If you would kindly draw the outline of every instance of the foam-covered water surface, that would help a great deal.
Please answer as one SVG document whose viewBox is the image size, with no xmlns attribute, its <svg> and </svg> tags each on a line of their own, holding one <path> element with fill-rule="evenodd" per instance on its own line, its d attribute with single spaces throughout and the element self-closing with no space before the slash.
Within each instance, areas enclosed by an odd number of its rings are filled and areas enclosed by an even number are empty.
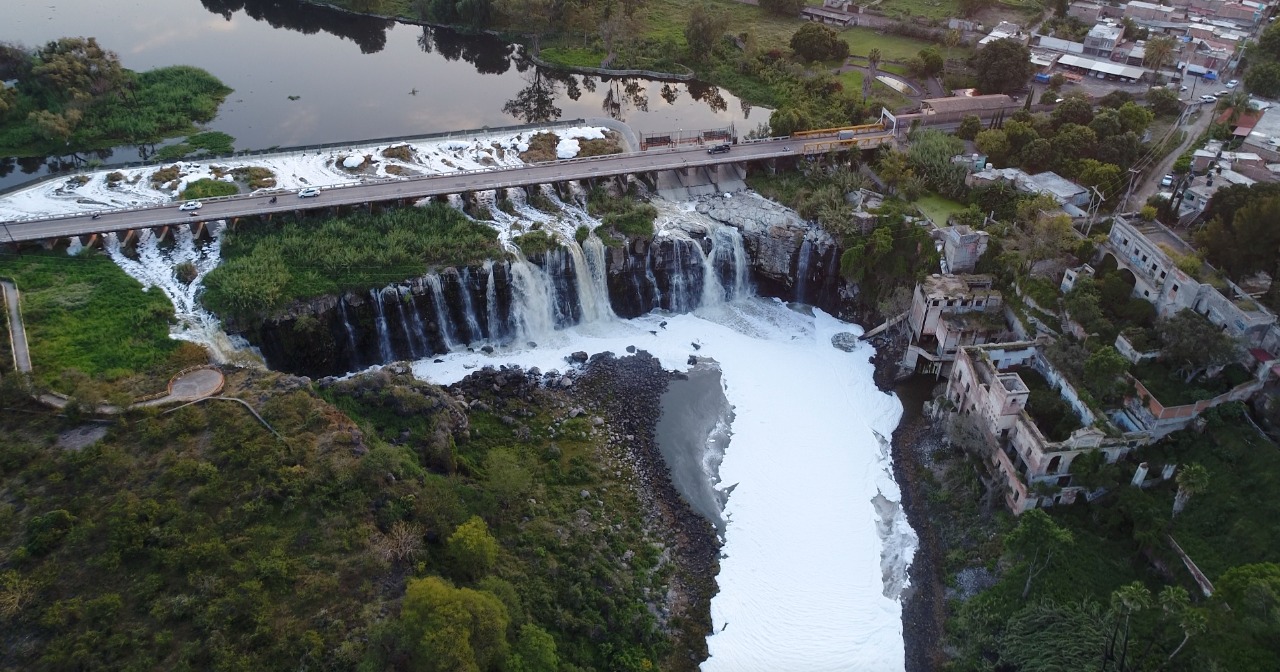
<svg viewBox="0 0 1280 672">
<path fill-rule="evenodd" d="M 536 347 L 489 354 L 461 352 L 445 356 L 440 364 L 425 359 L 413 365 L 416 376 L 446 385 L 485 365 L 518 364 L 547 371 L 566 368 L 565 356 L 575 351 L 624 353 L 628 344 L 651 352 L 669 369 L 687 370 L 690 355 L 713 358 L 721 367 L 725 394 L 733 408 L 732 440 L 718 471 L 723 486 L 734 487 L 723 513 L 727 523 L 717 596 L 711 601 L 714 632 L 709 639 L 710 657 L 703 670 L 902 670 L 904 663 L 900 591 L 917 540 L 899 508 L 900 492 L 892 476 L 889 449 L 877 436 L 890 436 L 902 412 L 897 398 L 878 392 L 873 383 L 869 344 L 847 353 L 830 345 L 833 334 L 862 330 L 819 311 L 811 315 L 793 311 L 777 300 L 749 299 L 711 306 L 686 315 L 649 315 L 629 321 L 611 320 L 556 331 Z"/>
</svg>

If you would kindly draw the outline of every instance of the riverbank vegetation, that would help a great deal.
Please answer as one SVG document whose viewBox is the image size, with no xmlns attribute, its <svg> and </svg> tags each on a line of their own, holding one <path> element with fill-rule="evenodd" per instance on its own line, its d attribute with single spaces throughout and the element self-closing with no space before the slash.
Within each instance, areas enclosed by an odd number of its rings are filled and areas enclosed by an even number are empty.
<svg viewBox="0 0 1280 672">
<path fill-rule="evenodd" d="M 162 390 L 170 375 L 187 366 L 205 361 L 202 350 L 169 338 L 169 326 L 174 314 L 170 301 L 160 291 L 144 291 L 138 282 L 127 275 L 104 254 L 87 249 L 72 257 L 61 251 L 0 255 L 0 277 L 12 278 L 21 293 L 21 308 L 37 385 L 95 401 L 120 393 L 124 400 Z"/>
<path fill-rule="evenodd" d="M 1230 405 L 1208 412 L 1209 425 L 1203 435 L 1184 430 L 1140 451 L 1133 460 L 1151 463 L 1153 475 L 1165 464 L 1178 464 L 1181 471 L 1204 471 L 1182 513 L 1174 514 L 1174 500 L 1191 486 L 1189 479 L 1177 478 L 1143 489 L 1121 481 L 1121 471 L 1100 463 L 1080 469 L 1082 478 L 1109 491 L 1098 500 L 1026 513 L 1014 520 L 1003 513 L 1002 497 L 984 498 L 982 487 L 950 488 L 974 468 L 959 452 L 939 451 L 929 498 L 943 530 L 978 530 L 977 534 L 946 534 L 946 572 L 951 591 L 948 639 L 957 656 L 949 669 L 977 670 L 999 665 L 1022 670 L 1091 669 L 1105 660 L 1112 670 L 1268 670 L 1280 654 L 1280 626 L 1269 616 L 1278 606 L 1275 596 L 1280 580 L 1274 522 L 1280 507 L 1269 495 L 1280 480 L 1280 450 L 1242 418 L 1243 406 Z M 1173 547 L 1175 541 L 1214 584 L 1212 597 L 1203 595 Z M 1051 552 L 1054 556 L 1046 566 L 1032 566 Z"/>
<path fill-rule="evenodd" d="M 0 490 L 11 494 L 0 505 L 0 625 L 12 643 L 0 652 L 0 666 L 10 669 L 365 669 L 606 670 L 693 669 L 698 655 L 673 646 L 679 622 L 662 629 L 654 615 L 667 607 L 669 578 L 680 571 L 663 553 L 673 543 L 642 502 L 632 465 L 583 417 L 564 419 L 565 393 L 544 391 L 513 373 L 500 394 L 494 379 L 449 391 L 385 371 L 315 389 L 298 379 L 258 370 L 229 371 L 225 394 L 249 401 L 284 439 L 277 439 L 239 404 L 210 402 L 167 414 L 132 411 L 86 448 L 63 449 L 55 437 L 76 427 L 50 415 L 4 383 L 0 405 L 26 411 L 0 413 Z M 454 398 L 460 394 L 477 400 L 472 410 Z"/>
<path fill-rule="evenodd" d="M 0 156 L 39 156 L 104 148 L 123 143 L 145 143 L 191 132 L 195 124 L 211 121 L 229 89 L 206 71 L 189 66 L 174 66 L 138 73 L 123 68 L 114 52 L 107 51 L 91 38 L 61 38 L 31 52 L 9 45 L 0 45 L 0 79 L 17 79 L 14 88 L 0 88 Z"/>
<path fill-rule="evenodd" d="M 473 221 L 445 204 L 435 203 L 427 206 L 388 209 L 374 214 L 357 213 L 323 218 L 282 218 L 269 221 L 245 221 L 224 235 L 221 249 L 224 262 L 206 276 L 202 301 L 213 311 L 231 317 L 260 317 L 297 300 L 350 291 L 362 291 L 424 275 L 433 268 L 501 258 L 504 254 L 493 228 Z"/>
</svg>

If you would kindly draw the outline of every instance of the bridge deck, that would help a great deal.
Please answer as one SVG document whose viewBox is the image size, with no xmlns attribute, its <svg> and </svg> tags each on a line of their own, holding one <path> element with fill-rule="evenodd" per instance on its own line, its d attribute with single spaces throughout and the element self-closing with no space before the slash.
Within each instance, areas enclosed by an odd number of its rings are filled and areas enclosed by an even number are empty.
<svg viewBox="0 0 1280 672">
<path fill-rule="evenodd" d="M 85 214 L 7 223 L 0 235 L 0 241 L 23 242 L 221 219 L 405 199 L 418 199 L 426 197 L 649 172 L 716 166 L 720 164 L 803 155 L 812 152 L 803 140 L 771 139 L 735 145 L 728 153 L 710 154 L 704 149 L 660 150 L 568 160 L 517 167 L 374 181 L 324 188 L 320 197 L 303 199 L 288 195 L 273 204 L 264 195 L 239 195 L 204 201 L 204 207 L 194 215 L 179 211 L 176 204 L 145 207 L 104 213 L 96 220 Z M 893 133 L 886 133 L 859 136 L 845 143 L 870 148 L 893 139 Z"/>
</svg>

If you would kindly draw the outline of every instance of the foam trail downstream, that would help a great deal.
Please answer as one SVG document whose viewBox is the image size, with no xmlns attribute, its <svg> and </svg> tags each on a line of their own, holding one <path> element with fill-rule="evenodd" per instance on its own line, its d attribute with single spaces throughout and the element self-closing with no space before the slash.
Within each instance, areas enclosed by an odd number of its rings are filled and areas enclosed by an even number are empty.
<svg viewBox="0 0 1280 672">
<path fill-rule="evenodd" d="M 727 525 L 718 581 L 720 590 L 711 603 L 714 632 L 708 640 L 711 657 L 702 667 L 708 672 L 902 670 L 905 662 L 899 594 L 917 540 L 896 506 L 901 494 L 891 475 L 891 457 L 876 435 L 890 436 L 902 411 L 896 398 L 877 391 L 872 380 L 869 344 L 849 354 L 830 345 L 834 333 L 862 331 L 818 311 L 813 316 L 794 312 L 778 301 L 748 298 L 680 315 L 656 314 L 584 328 L 572 327 L 550 334 L 536 348 L 500 352 L 497 356 L 457 352 L 437 364 L 424 360 L 413 365 L 417 376 L 447 385 L 463 377 L 476 366 L 516 363 L 548 370 L 564 368 L 566 355 L 576 350 L 622 352 L 631 344 L 657 355 L 667 369 L 686 370 L 690 354 L 713 358 L 722 368 L 724 393 L 733 407 L 732 439 L 718 471 L 723 486 L 733 488 L 724 511 Z"/>
</svg>

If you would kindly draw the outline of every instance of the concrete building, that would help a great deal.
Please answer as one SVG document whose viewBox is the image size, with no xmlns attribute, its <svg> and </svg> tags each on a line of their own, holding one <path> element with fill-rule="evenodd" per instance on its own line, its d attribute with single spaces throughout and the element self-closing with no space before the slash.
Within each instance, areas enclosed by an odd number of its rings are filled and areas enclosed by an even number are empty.
<svg viewBox="0 0 1280 672">
<path fill-rule="evenodd" d="M 1280 107 L 1274 107 L 1265 111 L 1257 121 L 1243 141 L 1241 150 L 1256 153 L 1270 163 L 1280 162 Z"/>
<path fill-rule="evenodd" d="M 992 477 L 1004 487 L 1006 505 L 1016 514 L 1041 506 L 1073 503 L 1079 496 L 1088 494 L 1073 472 L 1073 461 L 1081 455 L 1101 451 L 1109 463 L 1114 463 L 1136 447 L 1149 443 L 1152 437 L 1147 432 L 1124 432 L 1102 414 L 1089 407 L 1070 383 L 1046 358 L 1035 342 L 1012 342 L 971 346 L 960 349 L 949 377 L 945 393 L 946 408 L 955 415 L 953 422 L 970 420 L 988 449 L 986 461 Z M 1036 411 L 1031 402 L 1031 389 L 1020 374 L 1031 376 L 1032 371 L 1069 405 L 1081 426 L 1062 441 L 1050 441 L 1045 437 L 1032 414 Z"/>
<path fill-rule="evenodd" d="M 939 233 L 943 243 L 943 256 L 947 266 L 947 271 L 951 273 L 972 273 L 978 261 L 987 249 L 989 241 L 989 234 L 984 231 L 974 230 L 967 226 L 961 225 L 942 228 Z"/>
<path fill-rule="evenodd" d="M 1012 39 L 1026 45 L 1030 36 L 1024 33 L 1021 26 L 1009 22 L 1001 21 L 990 33 L 977 42 L 980 47 L 995 41 L 1002 39 Z"/>
<path fill-rule="evenodd" d="M 1060 204 L 1064 212 L 1073 217 L 1083 217 L 1090 202 L 1091 191 L 1052 172 L 1046 172 L 1030 175 L 1017 168 L 1009 168 L 999 169 L 989 168 L 986 170 L 973 173 L 966 177 L 966 185 L 972 187 L 984 186 L 1001 182 L 1009 183 L 1018 191 L 1031 194 L 1049 194 Z"/>
<path fill-rule="evenodd" d="M 1158 223 L 1136 225 L 1116 216 L 1107 241 L 1103 247 L 1104 258 L 1109 257 L 1134 280 L 1133 296 L 1147 300 L 1153 304 L 1159 317 L 1168 317 L 1183 309 L 1194 310 L 1231 336 L 1252 346 L 1273 347 L 1268 343 L 1276 338 L 1272 328 L 1276 323 L 1276 316 L 1256 302 L 1237 286 L 1225 279 L 1214 279 L 1225 288 L 1221 291 L 1207 281 L 1202 281 L 1180 269 L 1166 249 L 1177 251 L 1181 245 L 1174 234 Z"/>
<path fill-rule="evenodd" d="M 1073 17 L 1086 24 L 1090 24 L 1097 23 L 1102 17 L 1102 12 L 1103 6 L 1099 4 L 1091 2 L 1074 2 L 1068 8 L 1068 16 Z"/>
<path fill-rule="evenodd" d="M 992 288 L 993 278 L 983 275 L 934 274 L 916 286 L 907 324 L 910 334 L 910 342 L 901 363 L 905 370 L 943 375 L 949 372 L 959 347 L 1005 339 L 1010 333 L 1005 324 L 1002 294 Z"/>
<path fill-rule="evenodd" d="M 951 115 L 984 114 L 1002 110 L 1019 109 L 1017 105 L 1010 96 L 1003 94 L 991 94 L 987 95 L 962 95 L 939 98 L 924 99 L 920 102 L 923 114 Z"/>
<path fill-rule="evenodd" d="M 1074 72 L 1098 79 L 1127 82 L 1137 82 L 1143 79 L 1149 71 L 1143 68 L 1071 54 L 1067 54 L 1058 59 L 1058 64 Z"/>
<path fill-rule="evenodd" d="M 1110 57 L 1123 36 L 1124 26 L 1104 23 L 1099 23 L 1089 30 L 1084 40 L 1084 54 L 1088 55 Z"/>
<path fill-rule="evenodd" d="M 1250 185 L 1255 184 L 1256 180 L 1224 166 L 1220 158 L 1218 167 L 1205 174 L 1193 177 L 1191 184 L 1183 192 L 1182 198 L 1178 204 L 1179 218 L 1194 216 L 1204 211 L 1213 195 L 1221 188 L 1233 185 Z"/>
<path fill-rule="evenodd" d="M 1175 16 L 1185 15 L 1185 12 L 1174 7 L 1146 2 L 1139 0 L 1133 0 L 1126 5 L 1124 13 L 1125 17 L 1137 20 L 1152 20 L 1171 21 Z"/>
</svg>

